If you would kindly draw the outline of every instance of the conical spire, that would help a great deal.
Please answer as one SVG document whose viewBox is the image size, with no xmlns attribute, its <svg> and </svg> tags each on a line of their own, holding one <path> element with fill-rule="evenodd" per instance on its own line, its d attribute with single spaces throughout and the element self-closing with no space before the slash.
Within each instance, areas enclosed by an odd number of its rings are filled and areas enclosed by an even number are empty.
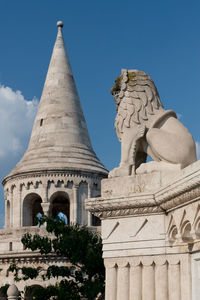
<svg viewBox="0 0 200 300">
<path fill-rule="evenodd" d="M 67 54 L 62 34 L 63 23 L 59 21 L 57 24 L 58 28 L 58 32 L 44 86 L 37 114 L 34 124 L 30 141 L 28 148 L 24 156 L 10 174 L 11 175 L 18 174 L 24 172 L 47 170 L 61 170 L 65 169 L 98 172 L 106 174 L 107 172 L 96 156 L 92 148 L 85 120 L 80 103 L 78 94 Z"/>
</svg>

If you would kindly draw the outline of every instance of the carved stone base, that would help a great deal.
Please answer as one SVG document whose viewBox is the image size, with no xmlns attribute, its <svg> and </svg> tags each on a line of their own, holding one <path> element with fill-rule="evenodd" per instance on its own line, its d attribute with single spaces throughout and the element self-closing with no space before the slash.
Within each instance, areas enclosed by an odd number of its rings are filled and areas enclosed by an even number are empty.
<svg viewBox="0 0 200 300">
<path fill-rule="evenodd" d="M 103 256 L 106 268 L 106 300 L 119 300 L 154 299 L 171 300 L 196 300 L 200 298 L 200 228 L 200 163 L 199 161 L 180 171 L 162 171 L 117 178 L 105 179 L 102 183 L 102 197 L 87 199 L 85 208 L 102 219 Z"/>
</svg>

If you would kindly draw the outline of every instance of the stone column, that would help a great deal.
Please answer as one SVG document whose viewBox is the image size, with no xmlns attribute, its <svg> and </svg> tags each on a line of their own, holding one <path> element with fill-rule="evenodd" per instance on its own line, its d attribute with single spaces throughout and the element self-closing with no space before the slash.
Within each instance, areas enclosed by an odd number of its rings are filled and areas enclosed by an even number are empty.
<svg viewBox="0 0 200 300">
<path fill-rule="evenodd" d="M 174 259 L 170 259 L 169 264 L 169 271 L 168 269 L 169 275 L 168 274 L 169 279 L 169 300 L 181 300 L 180 280 L 180 261 L 175 258 Z"/>
<path fill-rule="evenodd" d="M 13 220 L 13 227 L 15 227 L 16 228 L 21 226 L 21 194 L 21 189 L 19 185 L 18 185 L 14 187 L 13 186 L 12 194 L 13 210 L 12 208 Z"/>
<path fill-rule="evenodd" d="M 154 267 L 154 263 L 151 258 L 146 257 L 144 261 L 142 261 L 143 266 L 142 269 L 142 300 L 155 300 L 155 276 Z"/>
<path fill-rule="evenodd" d="M 20 227 L 23 227 L 23 198 L 22 200 L 23 194 L 23 186 L 25 186 L 21 183 L 19 186 L 20 194 Z"/>
<path fill-rule="evenodd" d="M 43 203 L 47 203 L 48 201 L 48 180 L 44 180 L 43 178 L 42 185 L 42 201 Z"/>
<path fill-rule="evenodd" d="M 118 265 L 117 283 L 117 300 L 121 300 L 121 299 L 125 300 L 129 300 L 129 273 L 130 267 L 127 261 L 123 261 L 125 262 L 120 262 Z"/>
<path fill-rule="evenodd" d="M 70 204 L 69 209 L 69 218 L 68 222 L 70 223 L 73 223 L 74 217 L 74 194 L 73 196 L 74 192 L 73 190 L 73 193 L 69 195 L 69 206 Z"/>
<path fill-rule="evenodd" d="M 18 188 L 19 190 L 19 223 L 18 221 L 19 227 L 22 227 L 22 217 L 23 219 L 22 214 L 22 187 L 20 183 Z"/>
<path fill-rule="evenodd" d="M 105 296 L 105 300 L 116 300 L 117 288 L 117 268 L 115 263 L 109 263 L 105 261 L 106 275 L 106 281 Z"/>
<path fill-rule="evenodd" d="M 156 259 L 155 274 L 155 293 L 156 299 L 168 300 L 168 264 L 165 257 L 161 257 Z"/>
<path fill-rule="evenodd" d="M 13 194 L 13 188 L 10 193 L 10 227 L 13 227 L 13 205 L 14 207 L 13 201 L 13 197 L 14 199 Z"/>
<path fill-rule="evenodd" d="M 132 263 L 130 263 L 130 300 L 134 299 L 135 300 L 142 300 L 142 266 L 139 260 L 138 262 Z"/>
<path fill-rule="evenodd" d="M 50 211 L 49 212 L 50 204 L 51 203 L 47 202 L 45 203 L 41 203 L 42 208 L 44 213 L 44 215 L 49 217 Z"/>
<path fill-rule="evenodd" d="M 194 294 L 193 296 L 192 293 L 192 283 L 193 285 L 195 281 L 194 276 L 193 269 L 191 265 L 191 260 L 192 258 L 190 253 L 188 253 L 183 256 L 180 261 L 180 282 L 181 296 L 181 300 L 186 300 L 195 298 Z M 198 291 L 196 291 L 196 295 L 196 296 L 199 295 L 196 299 L 200 298 L 200 288 L 199 284 L 198 285 Z M 200 280 L 200 264 L 198 267 L 198 280 L 200 284 L 199 278 Z M 196 254 L 199 255 L 199 254 L 200 253 Z M 199 294 L 197 294 L 198 293 L 199 291 Z"/>
<path fill-rule="evenodd" d="M 87 211 L 88 217 L 88 219 L 87 226 L 92 226 L 92 216 L 91 212 Z M 90 184 L 88 184 L 88 198 L 91 198 L 92 196 L 92 188 Z"/>
<path fill-rule="evenodd" d="M 77 213 L 78 203 L 78 192 L 79 186 L 78 184 L 74 184 L 73 187 L 73 215 L 71 219 L 72 224 L 73 223 L 77 223 L 78 219 Z"/>
</svg>

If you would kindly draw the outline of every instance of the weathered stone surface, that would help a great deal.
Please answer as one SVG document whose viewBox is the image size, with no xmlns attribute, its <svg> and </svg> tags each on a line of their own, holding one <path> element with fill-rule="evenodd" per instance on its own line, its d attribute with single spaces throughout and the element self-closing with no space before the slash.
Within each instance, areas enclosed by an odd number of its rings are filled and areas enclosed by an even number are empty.
<svg viewBox="0 0 200 300">
<path fill-rule="evenodd" d="M 106 268 L 106 300 L 161 299 L 197 300 L 200 296 L 199 262 L 200 258 L 200 160 L 177 172 L 168 170 L 160 172 L 156 171 L 151 173 L 105 179 L 102 183 L 102 197 L 86 200 L 86 208 L 94 214 L 102 219 L 103 256 Z"/>
<path fill-rule="evenodd" d="M 154 192 L 160 188 L 173 180 L 179 174 L 181 174 L 181 171 L 173 170 L 162 170 L 144 174 L 138 174 L 134 176 L 127 176 L 110 178 L 102 180 L 101 187 L 101 194 L 103 198 L 117 197 L 122 196 L 128 196 L 132 195 L 136 193 L 150 192 Z"/>
</svg>

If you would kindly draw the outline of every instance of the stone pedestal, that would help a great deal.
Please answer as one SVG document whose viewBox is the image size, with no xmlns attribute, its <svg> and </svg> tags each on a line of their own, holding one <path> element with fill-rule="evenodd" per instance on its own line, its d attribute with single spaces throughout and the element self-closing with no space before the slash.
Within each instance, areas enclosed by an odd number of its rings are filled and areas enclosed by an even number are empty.
<svg viewBox="0 0 200 300">
<path fill-rule="evenodd" d="M 87 199 L 85 208 L 102 219 L 103 256 L 106 269 L 106 300 L 196 300 L 200 298 L 200 181 L 200 163 L 199 161 L 182 170 L 173 172 L 156 171 L 148 174 L 141 174 L 133 176 L 111 178 L 102 181 L 102 197 Z"/>
</svg>

